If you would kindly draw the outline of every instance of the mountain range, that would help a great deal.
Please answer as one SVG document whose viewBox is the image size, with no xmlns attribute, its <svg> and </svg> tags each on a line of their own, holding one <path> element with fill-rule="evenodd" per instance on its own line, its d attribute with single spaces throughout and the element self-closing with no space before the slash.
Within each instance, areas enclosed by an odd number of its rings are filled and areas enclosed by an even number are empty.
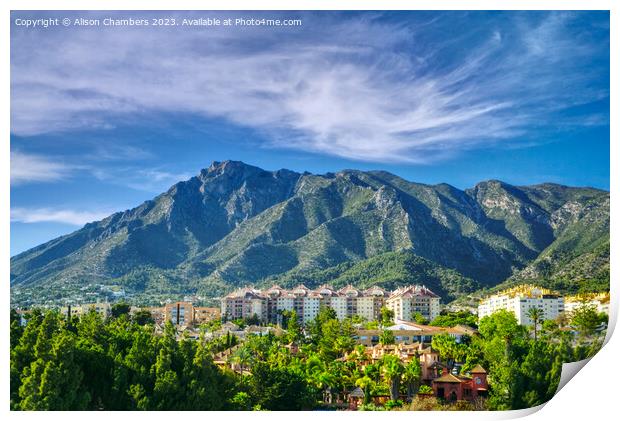
<svg viewBox="0 0 620 421">
<path fill-rule="evenodd" d="M 264 285 L 279 283 L 286 287 L 303 281 L 309 288 L 327 282 L 337 285 L 351 284 L 364 287 L 376 284 L 389 288 L 414 282 L 426 284 L 447 300 L 507 282 L 538 281 L 568 291 L 609 288 L 609 192 L 591 188 L 568 187 L 549 183 L 530 186 L 514 186 L 493 179 L 462 191 L 447 184 L 427 185 L 408 181 L 388 172 L 348 170 L 320 175 L 282 170 L 270 172 L 238 161 L 215 162 L 191 179 L 175 184 L 169 190 L 135 208 L 118 213 L 10 258 L 12 302 L 26 304 L 70 300 L 97 288 L 121 288 L 137 300 L 167 294 L 196 294 L 215 297 L 245 284 Z"/>
</svg>

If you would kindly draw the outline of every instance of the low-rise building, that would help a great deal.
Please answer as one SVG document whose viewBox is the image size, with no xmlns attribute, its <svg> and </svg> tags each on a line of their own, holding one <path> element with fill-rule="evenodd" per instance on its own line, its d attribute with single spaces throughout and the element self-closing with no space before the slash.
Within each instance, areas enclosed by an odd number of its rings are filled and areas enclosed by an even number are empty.
<svg viewBox="0 0 620 421">
<path fill-rule="evenodd" d="M 61 314 L 66 316 L 70 313 L 72 317 L 76 316 L 80 317 L 92 311 L 98 313 L 101 317 L 106 318 L 111 315 L 111 307 L 110 303 L 105 302 L 101 303 L 90 303 L 75 305 L 71 305 L 61 308 Z"/>
<path fill-rule="evenodd" d="M 469 375 L 454 374 L 447 370 L 440 376 L 432 380 L 432 386 L 435 397 L 451 402 L 462 400 L 472 401 L 479 397 L 487 396 L 488 389 L 487 378 L 487 372 L 479 364 L 470 371 Z"/>
<path fill-rule="evenodd" d="M 396 320 L 395 324 L 384 329 L 392 332 L 396 344 L 430 343 L 434 335 L 447 334 L 454 337 L 457 342 L 460 342 L 464 336 L 471 336 L 476 334 L 476 330 L 469 327 L 460 325 L 453 327 L 442 327 L 423 325 L 408 321 Z M 381 329 L 358 329 L 356 342 L 368 346 L 373 346 L 378 344 L 382 331 Z"/>
<path fill-rule="evenodd" d="M 558 294 L 550 290 L 532 285 L 526 284 L 517 286 L 487 297 L 481 301 L 478 307 L 478 315 L 480 319 L 490 315 L 499 310 L 504 309 L 513 312 L 519 324 L 524 325 L 532 325 L 533 323 L 528 313 L 531 308 L 537 308 L 541 310 L 542 314 L 541 320 L 552 320 L 557 318 L 564 310 L 564 299 Z"/>
<path fill-rule="evenodd" d="M 208 322 L 214 320 L 219 319 L 221 316 L 220 309 L 213 307 L 194 307 L 194 312 L 193 321 L 195 325 L 200 325 Z"/>
</svg>

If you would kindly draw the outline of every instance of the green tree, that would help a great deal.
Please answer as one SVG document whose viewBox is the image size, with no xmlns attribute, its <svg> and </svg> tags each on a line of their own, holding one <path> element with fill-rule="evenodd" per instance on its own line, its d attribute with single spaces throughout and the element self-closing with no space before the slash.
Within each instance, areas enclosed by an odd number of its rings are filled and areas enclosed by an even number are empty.
<svg viewBox="0 0 620 421">
<path fill-rule="evenodd" d="M 433 320 L 431 321 L 430 325 L 434 326 L 447 327 L 453 327 L 458 325 L 462 325 L 469 326 L 473 328 L 478 328 L 478 319 L 477 315 L 468 311 L 448 312 L 442 310 L 442 313 Z"/>
<path fill-rule="evenodd" d="M 123 315 L 129 315 L 130 311 L 131 308 L 129 304 L 124 302 L 120 302 L 122 303 L 117 303 L 111 306 L 111 313 L 112 317 L 117 318 Z"/>
<path fill-rule="evenodd" d="M 413 312 L 412 315 L 413 320 L 417 323 L 420 324 L 425 325 L 429 324 L 429 321 L 419 312 Z"/>
<path fill-rule="evenodd" d="M 420 361 L 418 355 L 414 355 L 411 359 L 404 367 L 402 379 L 407 387 L 407 393 L 408 399 L 412 399 L 412 398 L 417 392 L 417 388 L 419 387 L 421 376 L 421 366 Z"/>
<path fill-rule="evenodd" d="M 447 334 L 441 334 L 432 336 L 432 342 L 431 344 L 432 348 L 438 352 L 441 358 L 445 360 L 450 368 L 453 368 L 455 362 L 462 362 L 466 360 L 468 348 L 464 343 L 457 343 L 456 338 Z"/>
<path fill-rule="evenodd" d="M 379 339 L 379 343 L 383 344 L 381 345 L 386 345 L 395 344 L 395 338 L 393 332 L 390 330 L 383 330 L 380 335 Z"/>
<path fill-rule="evenodd" d="M 527 315 L 532 322 L 533 324 L 533 328 L 534 338 L 535 342 L 537 339 L 538 327 L 540 322 L 543 318 L 544 317 L 544 313 L 542 309 L 537 307 L 530 307 L 527 312 Z"/>
<path fill-rule="evenodd" d="M 364 392 L 364 399 L 363 403 L 366 404 L 371 403 L 372 391 L 375 385 L 375 381 L 371 377 L 364 375 L 364 376 L 356 380 L 355 384 L 361 388 Z"/>
<path fill-rule="evenodd" d="M 394 355 L 388 354 L 383 357 L 381 362 L 382 366 L 382 373 L 390 391 L 390 398 L 395 401 L 398 399 L 399 395 L 398 391 L 401 379 L 404 369 L 403 365 L 399 357 Z"/>
<path fill-rule="evenodd" d="M 314 396 L 303 376 L 286 367 L 275 367 L 261 361 L 257 361 L 252 367 L 252 375 L 250 381 L 252 393 L 260 407 L 269 410 L 301 410 L 313 406 Z"/>
<path fill-rule="evenodd" d="M 596 329 L 600 324 L 600 319 L 594 306 L 584 304 L 577 307 L 571 314 L 571 323 L 577 330 L 580 336 L 585 337 L 590 336 L 595 333 Z"/>
<path fill-rule="evenodd" d="M 154 324 L 154 320 L 152 314 L 149 310 L 145 309 L 143 309 L 136 311 L 132 316 L 132 321 L 137 324 L 141 326 L 147 325 L 150 324 Z"/>
<path fill-rule="evenodd" d="M 527 344 L 528 338 L 527 331 L 524 327 L 519 325 L 513 313 L 506 310 L 500 310 L 481 319 L 479 328 L 480 338 L 477 339 L 485 359 L 488 363 L 489 369 L 492 374 L 492 382 L 489 394 L 489 408 L 496 410 L 518 409 L 523 392 L 523 383 L 520 377 L 520 365 L 527 350 Z"/>
<path fill-rule="evenodd" d="M 390 326 L 394 324 L 394 311 L 384 306 L 380 310 L 380 316 L 381 326 L 386 327 Z"/>
<path fill-rule="evenodd" d="M 286 328 L 287 330 L 287 340 L 291 342 L 295 342 L 300 340 L 303 337 L 301 327 L 299 323 L 297 314 L 294 310 L 290 311 L 288 315 Z"/>
<path fill-rule="evenodd" d="M 86 409 L 90 400 L 90 396 L 81 386 L 83 374 L 80 368 L 75 362 L 74 358 L 75 340 L 72 333 L 64 331 L 53 338 L 49 339 L 50 347 L 41 355 L 26 369 L 22 384 L 19 390 L 20 404 L 20 409 L 25 410 L 81 410 Z"/>
<path fill-rule="evenodd" d="M 243 411 L 247 411 L 251 410 L 253 405 L 252 400 L 249 394 L 245 392 L 241 391 L 236 393 L 236 395 L 232 398 L 231 402 L 233 406 L 233 409 Z"/>
</svg>

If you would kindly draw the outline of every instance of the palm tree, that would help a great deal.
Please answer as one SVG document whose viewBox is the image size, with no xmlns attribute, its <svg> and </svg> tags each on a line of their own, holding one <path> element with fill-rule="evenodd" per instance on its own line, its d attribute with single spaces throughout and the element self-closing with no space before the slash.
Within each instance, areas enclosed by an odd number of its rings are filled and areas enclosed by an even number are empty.
<svg viewBox="0 0 620 421">
<path fill-rule="evenodd" d="M 385 355 L 382 360 L 382 371 L 385 379 L 388 384 L 390 391 L 390 396 L 391 400 L 396 401 L 399 396 L 399 387 L 402 373 L 404 368 L 400 360 L 400 358 L 394 355 Z"/>
<path fill-rule="evenodd" d="M 416 354 L 411 360 L 404 368 L 403 377 L 402 375 L 403 380 L 407 386 L 407 394 L 409 401 L 413 397 L 416 392 L 416 390 L 419 386 L 419 381 L 421 377 L 421 367 L 420 362 Z"/>
<path fill-rule="evenodd" d="M 537 307 L 532 307 L 528 309 L 527 313 L 528 317 L 532 320 L 533 323 L 534 337 L 535 342 L 537 339 L 537 333 L 539 321 L 544 317 L 544 313 L 543 310 Z"/>
<path fill-rule="evenodd" d="M 231 357 L 231 362 L 235 364 L 239 365 L 240 370 L 239 374 L 242 375 L 245 367 L 252 359 L 252 354 L 250 350 L 245 346 L 240 346 Z"/>
</svg>

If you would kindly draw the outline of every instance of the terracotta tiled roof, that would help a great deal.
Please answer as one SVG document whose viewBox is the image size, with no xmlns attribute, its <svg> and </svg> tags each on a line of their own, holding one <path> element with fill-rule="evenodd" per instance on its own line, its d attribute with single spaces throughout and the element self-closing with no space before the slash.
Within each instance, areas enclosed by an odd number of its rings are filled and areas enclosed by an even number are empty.
<svg viewBox="0 0 620 421">
<path fill-rule="evenodd" d="M 344 287 L 339 290 L 338 289 L 338 294 L 343 295 L 349 295 L 357 297 L 357 296 L 361 296 L 361 294 L 360 290 L 356 288 L 351 285 L 347 285 L 349 286 Z"/>
<path fill-rule="evenodd" d="M 487 372 L 482 366 L 478 364 L 470 371 L 473 374 L 486 374 Z"/>
<path fill-rule="evenodd" d="M 320 294 L 322 296 L 328 296 L 330 297 L 339 295 L 337 291 L 331 286 L 326 284 L 322 285 L 313 292 Z"/>
<path fill-rule="evenodd" d="M 433 380 L 433 382 L 444 383 L 461 383 L 467 380 L 460 378 L 450 373 L 446 373 L 438 378 Z"/>
<path fill-rule="evenodd" d="M 387 295 L 386 291 L 382 288 L 378 286 L 373 286 L 363 291 L 363 295 L 366 296 L 385 296 Z"/>
<path fill-rule="evenodd" d="M 418 296 L 425 296 L 433 298 L 439 297 L 429 289 L 423 285 L 422 286 L 416 285 L 410 286 L 399 288 L 391 293 L 389 299 L 402 298 L 410 298 Z"/>
<path fill-rule="evenodd" d="M 250 287 L 245 287 L 240 289 L 239 289 L 227 295 L 226 298 L 263 298 L 261 291 Z"/>
</svg>

